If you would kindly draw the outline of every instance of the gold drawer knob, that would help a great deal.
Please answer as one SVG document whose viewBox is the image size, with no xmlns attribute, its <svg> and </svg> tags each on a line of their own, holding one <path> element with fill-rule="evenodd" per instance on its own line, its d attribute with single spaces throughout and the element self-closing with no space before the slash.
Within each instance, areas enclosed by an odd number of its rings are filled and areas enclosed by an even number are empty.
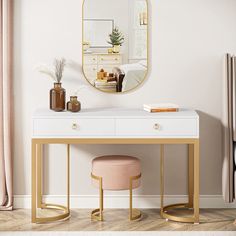
<svg viewBox="0 0 236 236">
<path fill-rule="evenodd" d="M 115 58 L 116 61 L 118 61 L 118 58 Z"/>
<path fill-rule="evenodd" d="M 155 125 L 154 123 L 154 128 L 155 130 L 159 130 L 160 129 L 160 125 L 156 123 Z"/>
<path fill-rule="evenodd" d="M 105 58 L 101 58 L 102 62 L 104 59 Z"/>
<path fill-rule="evenodd" d="M 75 130 L 78 128 L 78 125 L 75 123 L 72 124 L 72 129 Z"/>
<path fill-rule="evenodd" d="M 93 58 L 94 62 L 96 59 L 97 58 Z"/>
</svg>

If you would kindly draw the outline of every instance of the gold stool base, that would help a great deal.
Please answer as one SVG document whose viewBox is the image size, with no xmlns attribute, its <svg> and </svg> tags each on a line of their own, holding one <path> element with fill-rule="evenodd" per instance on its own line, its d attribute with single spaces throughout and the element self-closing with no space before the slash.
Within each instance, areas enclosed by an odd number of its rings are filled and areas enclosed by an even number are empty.
<svg viewBox="0 0 236 236">
<path fill-rule="evenodd" d="M 132 209 L 132 213 L 130 217 L 130 221 L 137 220 L 141 219 L 142 215 L 140 210 L 136 209 Z"/>
<path fill-rule="evenodd" d="M 92 220 L 103 221 L 103 210 L 102 213 L 101 213 L 99 208 L 95 209 L 91 212 L 91 218 Z M 132 214 L 130 216 L 129 220 L 132 221 L 140 219 L 142 215 L 140 210 L 136 209 L 132 209 Z"/>
<path fill-rule="evenodd" d="M 180 204 L 175 204 L 164 206 L 160 213 L 162 218 L 166 218 L 164 219 L 178 222 L 190 223 L 194 223 L 196 222 L 194 217 L 184 217 L 173 215 L 168 213 L 169 210 L 180 209 L 191 209 L 192 211 L 192 208 L 189 208 L 189 204 L 185 203 L 178 203 Z"/>
<path fill-rule="evenodd" d="M 66 219 L 70 217 L 70 211 L 68 211 L 67 207 L 61 205 L 55 204 L 47 204 L 43 203 L 41 206 L 41 209 L 49 209 L 60 210 L 64 212 L 65 213 L 60 214 L 56 216 L 48 217 L 44 217 L 36 218 L 34 223 L 47 223 Z"/>
<path fill-rule="evenodd" d="M 91 218 L 92 220 L 103 221 L 103 213 L 102 215 L 99 208 L 94 210 L 91 212 Z"/>
<path fill-rule="evenodd" d="M 103 204 L 103 199 L 104 201 L 103 192 L 103 182 L 102 177 L 98 176 L 96 176 L 91 173 L 91 177 L 99 181 L 99 190 L 100 194 L 99 198 L 100 208 L 94 209 L 91 213 L 91 218 L 92 220 L 103 221 L 103 209 L 104 211 Z M 133 202 L 132 198 L 133 194 L 132 195 L 133 185 L 133 181 L 138 179 L 141 178 L 141 172 L 139 175 L 130 177 L 130 189 L 129 187 L 130 194 L 129 198 L 130 202 L 129 213 L 129 220 L 131 221 L 136 220 L 141 218 L 141 211 L 138 210 L 133 208 Z"/>
</svg>

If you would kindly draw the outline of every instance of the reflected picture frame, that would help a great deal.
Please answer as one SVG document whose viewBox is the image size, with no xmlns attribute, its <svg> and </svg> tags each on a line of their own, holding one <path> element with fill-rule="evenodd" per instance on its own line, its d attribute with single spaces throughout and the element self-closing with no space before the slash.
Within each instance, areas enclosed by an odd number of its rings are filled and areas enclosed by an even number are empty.
<svg viewBox="0 0 236 236">
<path fill-rule="evenodd" d="M 83 29 L 85 29 L 85 26 L 86 22 L 89 23 L 90 23 L 90 22 L 95 24 L 98 23 L 105 23 L 109 24 L 109 29 L 110 27 L 109 33 L 108 31 L 107 36 L 114 28 L 114 20 L 112 19 L 83 19 L 83 25 L 84 25 Z M 100 45 L 94 44 L 96 45 L 91 44 L 90 47 L 91 48 L 109 48 L 111 47 L 108 43 L 105 45 Z M 83 36 L 86 37 L 86 35 Z M 95 31 L 94 33 L 96 33 Z M 84 34 L 84 31 L 83 32 Z"/>
</svg>

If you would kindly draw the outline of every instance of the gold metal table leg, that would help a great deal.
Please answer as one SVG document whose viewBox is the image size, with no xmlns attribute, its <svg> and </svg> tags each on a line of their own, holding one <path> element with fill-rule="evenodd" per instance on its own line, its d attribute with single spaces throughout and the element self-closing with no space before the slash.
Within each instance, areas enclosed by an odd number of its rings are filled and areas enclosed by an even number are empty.
<svg viewBox="0 0 236 236">
<path fill-rule="evenodd" d="M 171 220 L 179 222 L 192 223 L 199 223 L 199 140 L 195 140 L 194 144 L 189 144 L 189 148 L 188 167 L 189 168 L 188 173 L 189 178 L 188 183 L 189 198 L 188 203 L 183 203 L 175 204 L 164 206 L 164 145 L 161 145 L 160 154 L 160 162 L 161 184 L 161 208 L 160 212 L 161 216 L 162 217 L 168 220 Z M 190 217 L 182 217 L 168 213 L 169 210 L 171 210 L 179 208 L 181 209 L 192 208 L 193 206 L 193 215 Z"/>
<path fill-rule="evenodd" d="M 36 223 L 36 196 L 37 192 L 36 187 L 36 145 L 35 141 L 32 140 L 32 159 L 31 163 L 32 167 L 31 166 L 32 172 L 32 183 L 31 189 L 32 193 L 31 206 L 31 217 L 32 223 Z"/>
<path fill-rule="evenodd" d="M 37 170 L 37 208 L 42 208 L 42 153 L 43 145 L 41 144 L 37 144 L 37 166 L 36 164 Z"/>
<path fill-rule="evenodd" d="M 67 144 L 67 212 L 70 213 L 70 144 Z"/>
<path fill-rule="evenodd" d="M 199 153 L 199 140 L 197 140 L 194 144 L 194 200 L 193 204 L 194 210 L 194 223 L 199 223 L 199 176 L 199 166 L 200 162 Z"/>
<path fill-rule="evenodd" d="M 161 190 L 161 217 L 163 213 L 164 201 L 164 145 L 160 145 L 160 176 L 161 182 L 160 180 Z"/>
<path fill-rule="evenodd" d="M 189 144 L 188 147 L 188 206 L 189 208 L 193 208 L 193 204 L 194 184 L 194 146 L 193 144 Z"/>
<path fill-rule="evenodd" d="M 142 215 L 140 210 L 136 209 L 133 209 L 133 181 L 138 180 L 140 177 L 141 179 L 141 172 L 139 175 L 130 177 L 130 186 L 129 190 L 130 194 L 130 203 L 129 216 L 129 220 L 131 221 L 135 220 L 140 219 Z"/>
<path fill-rule="evenodd" d="M 56 204 L 51 204 L 43 203 L 42 200 L 42 144 L 38 144 L 33 139 L 32 142 L 32 223 L 46 223 L 64 219 L 68 218 L 70 215 L 70 146 L 68 143 L 67 148 L 67 207 Z M 50 217 L 37 217 L 37 207 L 43 209 L 50 209 L 61 210 L 64 212 L 61 214 L 56 216 Z"/>
</svg>

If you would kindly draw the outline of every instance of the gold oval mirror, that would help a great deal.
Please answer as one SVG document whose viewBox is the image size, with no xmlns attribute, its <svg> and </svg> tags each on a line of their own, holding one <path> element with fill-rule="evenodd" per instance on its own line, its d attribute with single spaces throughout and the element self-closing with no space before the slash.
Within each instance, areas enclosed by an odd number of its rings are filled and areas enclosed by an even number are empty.
<svg viewBox="0 0 236 236">
<path fill-rule="evenodd" d="M 83 68 L 84 74 L 90 84 L 101 91 L 119 93 L 130 91 L 140 85 L 145 79 L 148 69 L 148 41 L 147 37 L 148 33 L 148 8 L 146 0 L 84 0 L 83 7 Z"/>
</svg>

